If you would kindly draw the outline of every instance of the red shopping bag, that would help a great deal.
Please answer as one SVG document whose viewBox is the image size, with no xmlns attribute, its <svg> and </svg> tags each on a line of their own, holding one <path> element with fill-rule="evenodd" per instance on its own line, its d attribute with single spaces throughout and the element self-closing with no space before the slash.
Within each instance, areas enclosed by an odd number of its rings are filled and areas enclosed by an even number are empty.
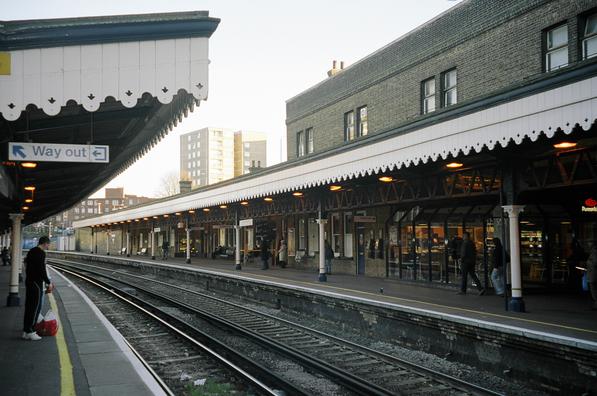
<svg viewBox="0 0 597 396">
<path fill-rule="evenodd" d="M 44 317 L 44 319 L 36 324 L 35 329 L 39 336 L 55 336 L 58 331 L 58 323 L 57 318 L 53 311 L 49 310 Z"/>
</svg>

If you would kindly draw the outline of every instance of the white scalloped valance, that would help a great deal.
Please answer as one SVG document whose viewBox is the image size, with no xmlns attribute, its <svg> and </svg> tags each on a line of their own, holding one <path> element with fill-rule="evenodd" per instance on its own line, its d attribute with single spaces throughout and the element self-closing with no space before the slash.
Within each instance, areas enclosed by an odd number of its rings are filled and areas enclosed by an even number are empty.
<svg viewBox="0 0 597 396">
<path fill-rule="evenodd" d="M 585 130 L 589 129 L 597 118 L 597 77 L 587 79 L 506 103 L 400 135 L 362 146 L 320 159 L 292 166 L 282 167 L 278 171 L 241 179 L 235 182 L 198 190 L 194 193 L 111 214 L 73 222 L 76 228 L 219 205 L 322 185 L 352 178 L 385 171 L 389 169 L 406 167 L 446 158 L 451 154 L 479 152 L 485 147 L 492 150 L 499 144 L 504 147 L 512 140 L 519 145 L 526 136 L 535 142 L 541 133 L 551 138 L 558 128 L 568 135 L 577 124 Z"/>
<path fill-rule="evenodd" d="M 58 114 L 68 101 L 73 100 L 89 111 L 96 111 L 105 98 L 112 97 L 120 101 L 127 107 L 134 107 L 143 93 L 149 93 L 163 103 L 169 103 L 177 92 L 182 89 L 191 94 L 198 100 L 206 99 L 208 92 L 208 39 L 201 37 L 88 45 L 83 45 L 10 51 L 11 75 L 0 75 L 0 112 L 5 119 L 11 121 L 17 120 L 28 105 L 33 104 L 51 116 Z"/>
</svg>

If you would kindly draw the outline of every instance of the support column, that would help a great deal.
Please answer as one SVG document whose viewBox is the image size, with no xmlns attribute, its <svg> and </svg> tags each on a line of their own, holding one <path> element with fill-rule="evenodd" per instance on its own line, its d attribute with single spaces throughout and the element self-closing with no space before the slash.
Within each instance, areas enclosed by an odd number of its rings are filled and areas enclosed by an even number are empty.
<svg viewBox="0 0 597 396">
<path fill-rule="evenodd" d="M 190 225 L 187 219 L 186 230 L 186 239 L 187 243 L 186 244 L 186 263 L 189 264 L 191 263 L 191 253 L 190 234 Z"/>
<path fill-rule="evenodd" d="M 321 282 L 326 282 L 327 278 L 325 268 L 325 224 L 327 223 L 327 219 L 323 219 L 320 211 L 319 218 L 317 221 L 319 225 L 319 275 L 318 280 Z"/>
<path fill-rule="evenodd" d="M 153 225 L 152 224 L 152 229 L 150 234 L 151 236 L 151 259 L 154 260 L 155 260 L 155 234 Z"/>
<path fill-rule="evenodd" d="M 130 231 L 127 227 L 126 236 L 126 257 L 130 257 L 131 256 L 130 253 L 131 248 L 130 239 Z"/>
<path fill-rule="evenodd" d="M 7 299 L 7 306 L 20 306 L 19 287 L 19 274 L 22 251 L 21 242 L 21 220 L 23 219 L 24 215 L 20 213 L 13 213 L 8 215 L 12 221 L 12 236 L 11 240 L 12 244 L 11 257 L 11 272 L 9 286 L 9 293 Z"/>
<path fill-rule="evenodd" d="M 520 254 L 520 243 L 519 220 L 519 215 L 524 209 L 524 205 L 507 205 L 502 207 L 509 217 L 509 232 L 511 271 L 511 278 L 512 296 L 509 302 L 509 310 L 516 312 L 525 312 L 525 306 L 522 294 L 522 284 Z"/>
<path fill-rule="evenodd" d="M 239 224 L 238 224 L 238 217 L 236 221 L 237 223 L 234 227 L 235 231 L 235 268 L 236 270 L 240 270 L 242 269 L 241 260 L 241 228 Z"/>
<path fill-rule="evenodd" d="M 94 252 L 94 243 L 95 229 L 96 228 L 92 227 L 91 232 L 90 253 L 93 254 Z"/>
</svg>

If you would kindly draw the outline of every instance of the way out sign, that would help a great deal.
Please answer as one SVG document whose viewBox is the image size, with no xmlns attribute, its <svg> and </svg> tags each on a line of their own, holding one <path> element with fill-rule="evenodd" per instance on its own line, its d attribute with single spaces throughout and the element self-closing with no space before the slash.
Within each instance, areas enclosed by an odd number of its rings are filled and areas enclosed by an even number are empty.
<svg viewBox="0 0 597 396">
<path fill-rule="evenodd" d="M 58 144 L 30 143 L 10 142 L 8 147 L 9 153 L 9 160 L 16 161 L 58 162 L 75 162 L 98 163 L 109 163 L 109 146 L 103 145 L 80 145 Z"/>
</svg>

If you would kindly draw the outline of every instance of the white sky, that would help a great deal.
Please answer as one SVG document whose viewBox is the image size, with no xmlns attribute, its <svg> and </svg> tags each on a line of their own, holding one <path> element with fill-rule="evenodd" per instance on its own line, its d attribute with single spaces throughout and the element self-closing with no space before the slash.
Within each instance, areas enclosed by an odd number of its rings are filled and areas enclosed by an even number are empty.
<svg viewBox="0 0 597 396">
<path fill-rule="evenodd" d="M 108 187 L 124 186 L 126 193 L 153 196 L 159 188 L 159 181 L 164 174 L 179 171 L 179 134 L 209 126 L 262 131 L 268 134 L 268 164 L 272 165 L 285 158 L 285 101 L 326 78 L 326 73 L 331 67 L 332 60 L 344 60 L 348 66 L 456 4 L 459 1 L 437 0 L 212 0 L 49 0 L 23 0 L 14 2 L 3 2 L 1 20 L 30 19 L 201 10 L 208 10 L 211 16 L 222 19 L 210 42 L 210 97 L 181 123 L 147 155 L 109 183 Z M 94 196 L 104 195 L 102 190 Z"/>
</svg>

